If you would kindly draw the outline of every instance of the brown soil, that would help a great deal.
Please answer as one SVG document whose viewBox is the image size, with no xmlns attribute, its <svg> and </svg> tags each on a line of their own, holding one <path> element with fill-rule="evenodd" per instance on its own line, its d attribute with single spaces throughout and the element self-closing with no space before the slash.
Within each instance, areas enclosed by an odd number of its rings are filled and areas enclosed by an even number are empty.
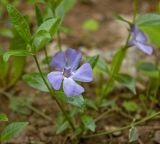
<svg viewBox="0 0 160 144">
<path fill-rule="evenodd" d="M 62 42 L 70 47 L 77 47 L 84 46 L 88 48 L 99 48 L 100 50 L 111 49 L 116 48 L 117 45 L 123 43 L 121 42 L 115 45 L 114 43 L 119 39 L 121 40 L 124 36 L 119 35 L 119 30 L 114 22 L 113 15 L 123 15 L 130 18 L 132 15 L 132 6 L 133 0 L 90 0 L 94 2 L 86 4 L 79 2 L 68 14 L 65 18 L 64 22 L 64 26 L 71 28 L 71 33 L 67 34 L 61 34 Z M 28 121 L 29 125 L 27 129 L 18 137 L 10 141 L 2 144 L 63 144 L 67 134 L 65 133 L 62 135 L 56 135 L 54 129 L 55 120 L 59 112 L 56 103 L 52 99 L 50 95 L 35 90 L 31 88 L 20 79 L 18 82 L 9 92 L 15 95 L 24 96 L 31 96 L 33 99 L 33 106 L 45 113 L 52 119 L 52 122 L 46 120 L 34 112 L 27 116 L 15 113 L 9 110 L 8 105 L 8 99 L 1 95 L 0 100 L 0 110 L 8 115 L 10 121 Z M 89 139 L 83 140 L 81 144 L 128 144 L 128 130 L 123 132 L 118 136 L 112 136 L 114 135 L 97 137 Z M 97 131 L 104 131 L 108 127 L 113 126 L 117 128 L 126 125 L 132 121 L 126 118 L 119 114 L 115 112 L 113 112 L 100 121 L 98 123 Z M 160 129 L 158 121 L 151 122 L 147 123 L 142 126 L 138 127 L 140 135 L 139 141 L 134 143 L 141 144 L 153 144 L 153 137 L 155 132 Z M 89 18 L 92 18 L 98 20 L 100 24 L 100 27 L 98 31 L 89 33 L 86 34 L 82 27 L 83 22 Z M 141 13 L 146 12 L 154 11 L 154 8 L 157 1 L 155 0 L 142 0 L 140 9 Z M 87 94 L 89 96 L 96 93 L 92 92 L 90 95 L 89 90 Z M 71 144 L 73 143 L 67 140 L 66 144 Z M 117 103 L 121 103 L 120 97 Z M 94 85 L 90 88 L 94 90 Z"/>
</svg>

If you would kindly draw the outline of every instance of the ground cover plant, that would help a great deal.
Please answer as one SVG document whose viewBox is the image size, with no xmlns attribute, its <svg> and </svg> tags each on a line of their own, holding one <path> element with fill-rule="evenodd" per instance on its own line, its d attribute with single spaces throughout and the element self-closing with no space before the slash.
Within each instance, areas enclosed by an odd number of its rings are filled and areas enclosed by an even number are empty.
<svg viewBox="0 0 160 144">
<path fill-rule="evenodd" d="M 35 1 L 29 0 L 22 5 L 31 10 L 31 14 L 25 13 L 18 8 L 21 6 L 21 1 L 1 1 L 0 10 L 1 14 L 0 17 L 2 21 L 0 31 L 1 38 L 0 45 L 0 118 L 1 125 L 0 142 L 5 143 L 25 143 L 30 144 L 52 143 L 73 144 L 106 143 L 160 143 L 159 110 L 160 75 L 159 56 L 159 49 L 160 43 L 159 39 L 160 29 L 160 3 L 156 2 L 153 12 L 140 13 L 140 9 L 143 2 L 136 0 L 131 1 L 133 8 L 130 19 L 117 13 L 113 17 L 115 23 L 120 23 L 125 26 L 127 36 L 123 39 L 123 43 L 118 45 L 112 56 L 111 61 L 108 61 L 98 53 L 90 54 L 91 50 L 89 48 L 86 54 L 82 49 L 70 46 L 63 47 L 63 36 L 69 37 L 72 29 L 64 25 L 64 20 L 67 15 L 77 4 L 88 5 L 94 5 L 95 1 L 89 0 L 39 0 Z M 81 26 L 85 31 L 80 39 L 85 42 L 89 40 L 94 34 L 104 24 L 92 18 L 88 18 Z M 132 57 L 133 53 L 129 51 L 134 50 L 135 55 L 141 54 L 143 56 L 134 59 L 135 65 L 130 65 L 129 69 L 134 68 L 137 74 L 133 75 L 122 70 L 124 62 L 129 61 Z M 12 123 L 6 126 L 7 116 Z M 39 122 L 42 127 L 48 128 L 39 131 Z M 40 102 L 39 107 L 35 102 L 35 98 Z M 43 109 L 44 103 L 48 110 Z M 95 39 L 100 39 L 97 34 Z M 104 0 L 104 4 L 110 3 Z M 110 36 L 106 34 L 105 39 Z M 54 42 L 57 46 L 52 46 Z M 111 42 L 116 43 L 116 40 Z"/>
</svg>

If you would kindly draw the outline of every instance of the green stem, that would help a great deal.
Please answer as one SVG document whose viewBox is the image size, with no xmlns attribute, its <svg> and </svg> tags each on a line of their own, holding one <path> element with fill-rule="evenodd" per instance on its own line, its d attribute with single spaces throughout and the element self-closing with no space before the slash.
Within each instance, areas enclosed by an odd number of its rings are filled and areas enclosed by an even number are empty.
<svg viewBox="0 0 160 144">
<path fill-rule="evenodd" d="M 134 0 L 134 12 L 133 21 L 131 22 L 135 23 L 136 18 L 138 11 L 138 5 L 139 1 L 138 0 Z"/>
<path fill-rule="evenodd" d="M 53 122 L 53 120 L 44 113 L 40 111 L 36 108 L 31 105 L 27 105 L 27 109 L 28 108 L 42 117 L 50 122 L 54 123 Z"/>
<path fill-rule="evenodd" d="M 64 115 L 66 119 L 70 125 L 73 131 L 75 131 L 75 127 L 70 118 L 67 114 L 63 107 L 56 96 L 55 95 L 53 90 L 49 85 L 46 80 L 42 72 L 39 64 L 37 58 L 35 54 L 34 56 L 33 56 L 35 61 L 40 74 L 42 78 L 50 93 L 55 100 L 61 110 Z"/>
<path fill-rule="evenodd" d="M 111 75 L 106 86 L 102 91 L 102 93 L 99 99 L 98 103 L 98 107 L 100 106 L 103 100 L 103 98 L 109 94 L 112 87 L 114 83 L 114 75 L 119 72 L 119 70 L 126 55 L 128 47 L 128 43 L 130 39 L 131 35 L 131 32 L 129 32 L 126 42 L 123 48 L 121 49 L 123 50 L 121 54 L 122 56 L 121 58 L 120 55 L 118 59 L 117 59 L 115 68 L 111 69 Z M 138 10 L 138 0 L 134 0 L 134 14 L 132 22 L 132 26 L 135 22 Z"/>
<path fill-rule="evenodd" d="M 160 115 L 160 112 L 158 112 L 150 116 L 146 117 L 143 119 L 134 123 L 132 123 L 123 127 L 119 128 L 115 130 L 102 132 L 95 134 L 81 137 L 85 139 L 99 136 L 105 135 L 109 135 L 113 133 L 125 130 L 130 128 L 134 126 L 136 126 L 149 120 L 159 115 Z"/>
<path fill-rule="evenodd" d="M 116 111 L 118 109 L 113 109 L 115 108 L 108 110 L 104 112 L 100 115 L 94 119 L 94 122 L 97 122 L 106 116 L 110 113 Z"/>
</svg>

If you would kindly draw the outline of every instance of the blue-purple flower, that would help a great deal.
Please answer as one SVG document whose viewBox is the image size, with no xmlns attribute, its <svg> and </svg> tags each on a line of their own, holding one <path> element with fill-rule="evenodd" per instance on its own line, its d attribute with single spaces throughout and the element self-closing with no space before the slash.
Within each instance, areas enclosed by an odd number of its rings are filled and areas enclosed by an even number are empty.
<svg viewBox="0 0 160 144">
<path fill-rule="evenodd" d="M 145 53 L 149 55 L 151 55 L 153 51 L 153 47 L 149 45 L 148 46 L 147 40 L 148 42 L 147 36 L 143 33 L 145 32 L 140 31 L 137 26 L 138 25 L 134 25 L 132 28 L 131 33 L 132 31 L 132 37 L 130 41 L 129 42 L 129 46 L 134 46 L 138 48 Z"/>
<path fill-rule="evenodd" d="M 48 79 L 52 86 L 55 90 L 59 90 L 61 88 L 62 82 L 63 84 L 63 89 L 66 96 L 77 96 L 83 93 L 84 92 L 84 88 L 82 86 L 75 82 L 76 81 L 84 82 L 88 82 L 92 81 L 92 69 L 90 64 L 89 63 L 85 63 L 81 66 L 78 68 L 80 62 L 82 57 L 82 54 L 74 49 L 68 48 L 64 53 L 60 51 L 55 54 L 52 59 L 51 64 L 51 68 L 53 68 L 57 70 L 52 72 L 51 72 L 47 75 Z"/>
</svg>

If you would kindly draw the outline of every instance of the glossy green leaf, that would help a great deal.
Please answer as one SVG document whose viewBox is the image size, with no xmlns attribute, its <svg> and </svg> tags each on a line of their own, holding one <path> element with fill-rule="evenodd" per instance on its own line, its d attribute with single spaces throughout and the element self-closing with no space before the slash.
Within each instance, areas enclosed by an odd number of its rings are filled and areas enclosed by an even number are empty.
<svg viewBox="0 0 160 144">
<path fill-rule="evenodd" d="M 51 37 L 50 33 L 44 30 L 40 30 L 42 31 L 37 32 L 34 36 L 32 44 L 33 44 L 37 51 L 38 50 L 39 50 L 44 47 L 48 44 L 52 37 Z"/>
<path fill-rule="evenodd" d="M 25 56 L 34 55 L 32 53 L 27 51 L 28 50 L 10 50 L 6 52 L 5 53 L 3 56 L 4 61 L 7 62 L 11 55 L 12 56 L 16 56 L 21 57 Z"/>
<path fill-rule="evenodd" d="M 52 37 L 57 31 L 60 23 L 60 19 L 56 18 L 51 18 L 45 21 L 41 24 L 36 32 L 37 33 L 40 31 L 46 31 L 50 33 Z"/>
<path fill-rule="evenodd" d="M 24 40 L 26 43 L 30 43 L 31 37 L 30 29 L 28 24 L 26 20 L 25 19 L 21 14 L 15 7 L 11 5 L 7 5 L 7 10 L 11 19 L 12 22 L 15 28 L 19 34 Z"/>
<path fill-rule="evenodd" d="M 126 87 L 130 90 L 135 94 L 136 94 L 136 90 L 135 86 L 136 88 L 135 81 L 130 75 L 126 74 L 119 73 L 115 75 L 115 80 L 117 80 L 117 82 L 118 82 L 122 85 L 120 86 L 125 86 Z"/>
<path fill-rule="evenodd" d="M 10 124 L 2 131 L 2 133 L 0 135 L 0 141 L 6 141 L 11 139 L 17 136 L 18 134 L 22 132 L 25 127 L 26 129 L 26 127 L 28 124 L 28 122 L 15 122 Z"/>
<path fill-rule="evenodd" d="M 120 67 L 124 57 L 125 57 L 126 53 L 126 50 L 122 48 L 120 48 L 115 54 L 112 60 L 111 69 L 111 71 L 113 75 L 119 72 Z"/>
<path fill-rule="evenodd" d="M 80 96 L 69 97 L 65 96 L 67 97 L 67 101 L 70 105 L 71 104 L 75 106 L 82 107 L 84 104 L 84 99 L 82 95 L 78 95 Z"/>
<path fill-rule="evenodd" d="M 35 12 L 38 26 L 40 26 L 43 22 L 43 16 L 40 9 L 39 9 L 38 5 L 35 5 Z"/>
<path fill-rule="evenodd" d="M 158 13 L 150 13 L 143 15 L 139 16 L 137 20 L 136 19 L 136 23 L 140 26 L 160 26 L 160 14 Z"/>
<path fill-rule="evenodd" d="M 62 91 L 55 91 L 55 95 L 59 98 L 59 101 L 60 99 L 62 103 L 68 103 L 74 106 L 81 107 L 83 106 L 85 101 L 84 100 L 83 96 L 82 95 L 71 97 L 66 96 L 64 92 Z"/>
<path fill-rule="evenodd" d="M 151 44 L 152 44 L 158 47 L 159 49 L 160 45 L 159 37 L 160 33 L 160 27 L 158 26 L 147 26 L 143 27 L 140 27 L 141 30 L 147 34 L 151 42 Z"/>
<path fill-rule="evenodd" d="M 57 7 L 55 11 L 56 16 L 60 18 L 63 18 L 66 13 L 74 6 L 77 0 L 62 0 L 62 1 Z"/>
<path fill-rule="evenodd" d="M 130 143 L 138 140 L 139 137 L 139 133 L 137 128 L 136 127 L 132 127 L 129 131 L 129 141 Z"/>
<path fill-rule="evenodd" d="M 8 119 L 6 115 L 1 113 L 0 114 L 0 122 L 3 121 L 8 121 Z"/>
<path fill-rule="evenodd" d="M 30 86 L 34 88 L 44 92 L 48 92 L 48 89 L 45 84 L 42 78 L 41 79 L 41 75 L 38 73 L 33 73 L 29 74 L 25 74 L 23 77 L 24 81 Z M 47 79 L 45 73 L 44 75 L 47 81 Z"/>
<path fill-rule="evenodd" d="M 83 123 L 85 127 L 86 128 L 92 131 L 92 132 L 96 132 L 95 131 L 96 126 L 94 121 L 93 118 L 87 115 L 83 115 L 82 118 L 81 118 Z"/>
</svg>

